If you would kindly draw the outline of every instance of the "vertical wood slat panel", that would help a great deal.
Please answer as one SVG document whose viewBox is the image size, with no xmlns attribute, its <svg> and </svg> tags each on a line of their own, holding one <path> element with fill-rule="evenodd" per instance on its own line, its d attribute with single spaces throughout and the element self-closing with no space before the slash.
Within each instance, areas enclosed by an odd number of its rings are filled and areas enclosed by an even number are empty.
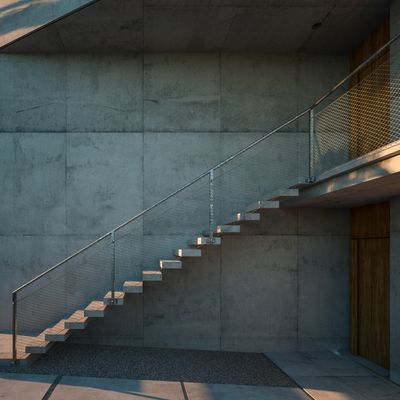
<svg viewBox="0 0 400 400">
<path fill-rule="evenodd" d="M 389 289 L 388 285 L 389 281 L 389 262 L 388 255 L 389 239 L 375 239 L 358 239 L 358 245 L 359 249 L 358 254 L 358 354 L 386 368 L 389 368 Z"/>
<path fill-rule="evenodd" d="M 364 206 L 351 209 L 350 216 L 350 222 L 351 226 L 350 230 L 352 239 L 363 238 L 384 238 L 389 237 L 390 231 L 390 202 L 386 202 L 382 203 Z"/>
<path fill-rule="evenodd" d="M 390 203 L 382 203 L 355 208 L 351 210 L 350 274 L 350 349 L 353 354 L 362 356 L 386 368 L 389 368 L 389 288 L 390 284 L 389 267 Z"/>
<path fill-rule="evenodd" d="M 350 330 L 349 334 L 350 340 L 350 351 L 355 355 L 359 355 L 358 342 L 358 275 L 358 241 L 353 238 L 350 242 L 350 265 L 349 272 L 350 270 L 349 281 L 350 298 L 349 300 L 350 306 L 349 319 L 350 317 L 349 326 Z"/>
</svg>

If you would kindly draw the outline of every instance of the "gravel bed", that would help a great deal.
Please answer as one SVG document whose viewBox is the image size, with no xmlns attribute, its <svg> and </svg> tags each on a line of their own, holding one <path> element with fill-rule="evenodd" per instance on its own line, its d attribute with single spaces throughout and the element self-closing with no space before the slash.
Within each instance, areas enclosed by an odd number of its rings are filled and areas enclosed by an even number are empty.
<svg viewBox="0 0 400 400">
<path fill-rule="evenodd" d="M 1 367 L 0 371 L 41 374 L 52 374 L 74 376 L 82 376 L 158 380 L 229 384 L 254 385 L 286 387 L 297 387 L 296 383 L 290 378 L 262 353 L 248 353 L 194 350 L 185 350 L 150 348 L 139 348 L 123 346 L 84 345 L 63 343 L 55 345 L 50 351 L 29 367 Z"/>
</svg>

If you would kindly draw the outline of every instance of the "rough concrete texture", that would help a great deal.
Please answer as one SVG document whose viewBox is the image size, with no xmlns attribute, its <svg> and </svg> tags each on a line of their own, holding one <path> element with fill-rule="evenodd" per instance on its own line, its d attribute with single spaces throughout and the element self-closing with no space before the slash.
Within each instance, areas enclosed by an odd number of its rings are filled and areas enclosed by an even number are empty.
<svg viewBox="0 0 400 400">
<path fill-rule="evenodd" d="M 34 400 L 42 400 L 57 376 L 51 375 L 18 374 L 2 373 L 0 376 L 0 397 L 9 400 L 28 398 Z"/>
<path fill-rule="evenodd" d="M 354 399 L 393 400 L 398 399 L 400 394 L 400 390 L 399 386 L 388 380 L 384 372 L 376 370 L 377 365 L 363 365 L 360 358 L 355 357 L 348 353 L 330 352 L 302 352 L 284 353 L 270 352 L 266 354 L 305 391 L 312 399 L 319 400 L 335 399 L 340 400 Z"/>
<path fill-rule="evenodd" d="M 0 182 L 2 189 L 0 197 L 1 238 L 3 279 L 0 287 L 5 307 L 1 308 L 0 329 L 9 330 L 11 325 L 10 292 L 14 288 L 184 184 L 226 157 L 258 138 L 269 129 L 304 106 L 304 89 L 315 99 L 344 75 L 347 67 L 346 56 L 202 54 L 125 54 L 35 55 L 1 55 L 0 106 Z M 116 250 L 118 283 L 126 278 L 139 279 L 142 269 L 155 269 L 158 259 L 172 256 L 175 249 L 184 245 L 207 228 L 208 183 L 207 177 L 117 234 Z M 217 222 L 227 222 L 232 214 L 268 191 L 303 179 L 306 175 L 307 129 L 297 123 L 236 160 L 235 164 L 221 170 L 215 185 Z M 106 262 L 103 253 L 89 265 Z M 242 106 L 248 102 L 254 105 L 254 110 Z M 238 95 L 242 89 L 245 101 Z M 278 102 L 281 106 L 276 118 Z"/>
<path fill-rule="evenodd" d="M 214 51 L 235 52 L 265 52 L 296 53 L 305 51 L 310 53 L 325 52 L 345 52 L 356 46 L 389 12 L 389 0 L 326 0 L 322 1 L 308 0 L 287 1 L 271 0 L 228 0 L 155 1 L 151 0 L 102 0 L 37 32 L 5 49 L 10 52 L 139 52 L 143 51 L 164 52 L 210 52 Z M 44 22 L 48 22 L 61 11 L 88 2 L 83 0 L 65 1 L 25 0 L 11 6 L 8 0 L 4 11 L 0 13 L 0 21 L 5 26 L 0 31 L 0 45 Z M 314 29 L 316 23 L 321 23 L 319 29 Z"/>
<path fill-rule="evenodd" d="M 143 297 L 134 294 L 128 304 L 114 311 L 125 318 L 116 318 L 110 315 L 109 319 L 98 320 L 88 332 L 81 332 L 79 339 L 70 339 L 95 343 L 118 343 L 156 347 L 187 348 L 238 351 L 270 351 L 304 349 L 339 349 L 347 347 L 348 325 L 348 215 L 347 210 L 313 209 L 292 209 L 288 210 L 269 210 L 263 214 L 260 223 L 249 223 L 240 235 L 223 237 L 221 246 L 202 249 L 202 258 L 184 259 L 182 270 L 164 271 L 162 282 L 145 284 Z M 135 328 L 135 333 L 129 330 L 132 323 L 141 325 Z"/>
<path fill-rule="evenodd" d="M 0 55 L 0 70 L 3 78 L 0 83 L 1 98 L 0 130 L 4 132 L 61 132 L 65 131 L 88 132 L 222 132 L 265 132 L 307 107 L 347 73 L 347 55 L 310 55 L 232 54 L 157 54 L 133 55 L 128 53 L 121 55 Z M 308 130 L 303 126 L 293 125 L 287 129 L 294 132 Z"/>
<path fill-rule="evenodd" d="M 270 399 L 279 400 L 307 400 L 310 398 L 299 388 L 284 388 L 276 387 L 272 388 L 262 387 L 257 387 L 234 385 L 209 385 L 189 382 L 191 383 L 184 383 L 189 400 L 211 400 L 215 399 L 224 400 L 239 400 L 243 399 L 256 400 Z"/>
<path fill-rule="evenodd" d="M 171 400 L 183 400 L 185 399 L 180 382 L 156 381 L 138 381 L 123 379 L 89 378 L 85 377 L 65 376 L 58 384 L 51 397 L 52 399 L 57 400 L 73 399 L 80 400 L 88 399 L 109 400 L 139 400 L 145 398 Z"/>
</svg>

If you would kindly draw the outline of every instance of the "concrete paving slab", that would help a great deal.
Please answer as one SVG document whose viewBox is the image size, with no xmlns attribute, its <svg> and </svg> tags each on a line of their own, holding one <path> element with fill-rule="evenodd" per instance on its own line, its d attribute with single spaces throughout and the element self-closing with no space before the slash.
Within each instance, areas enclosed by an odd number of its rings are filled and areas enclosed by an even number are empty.
<svg viewBox="0 0 400 400">
<path fill-rule="evenodd" d="M 136 399 L 179 400 L 184 400 L 184 396 L 180 382 L 135 380 L 123 379 L 95 378 L 65 376 L 59 383 L 51 396 L 51 400 L 66 400 L 70 399 L 77 400 L 132 400 Z"/>
<path fill-rule="evenodd" d="M 355 377 L 362 376 L 366 377 L 375 375 L 371 370 L 357 363 L 345 356 L 337 355 L 331 352 L 326 351 L 324 352 L 315 352 L 267 353 L 267 356 L 289 375 L 296 380 L 302 377 L 335 377 L 350 376 Z"/>
<path fill-rule="evenodd" d="M 267 357 L 271 359 L 275 364 L 283 370 L 290 376 L 297 379 L 297 377 L 306 376 L 320 376 L 322 372 L 320 368 L 316 366 L 313 362 L 302 353 L 294 352 L 266 352 Z"/>
<path fill-rule="evenodd" d="M 315 400 L 366 400 L 366 398 L 341 381 L 336 377 L 298 377 L 296 380 L 304 390 L 307 393 Z"/>
<path fill-rule="evenodd" d="M 305 354 L 316 366 L 325 371 L 327 375 L 340 377 L 341 376 L 349 376 L 353 377 L 364 376 L 371 376 L 375 375 L 373 371 L 359 364 L 345 356 L 336 355 L 332 353 L 324 352 L 309 352 Z"/>
<path fill-rule="evenodd" d="M 44 375 L 3 373 L 0 376 L 0 398 L 3 400 L 18 400 L 22 399 L 37 400 L 41 400 L 57 377 L 54 375 Z"/>
<path fill-rule="evenodd" d="M 368 377 L 338 377 L 339 381 L 358 393 L 366 399 L 371 400 L 396 400 L 400 399 L 400 386 L 397 385 L 379 376 L 370 376 Z"/>
<path fill-rule="evenodd" d="M 342 377 L 332 376 L 330 377 L 300 377 L 296 378 L 297 382 L 311 396 L 316 400 L 396 400 L 400 398 L 400 387 L 386 379 L 379 376 L 347 377 Z"/>
<path fill-rule="evenodd" d="M 234 385 L 226 385 L 214 384 L 210 385 L 199 383 L 186 383 L 185 381 L 184 385 L 189 399 L 192 400 L 254 400 L 287 400 L 310 399 L 300 388 L 286 388 L 270 387 L 256 386 Z"/>
</svg>

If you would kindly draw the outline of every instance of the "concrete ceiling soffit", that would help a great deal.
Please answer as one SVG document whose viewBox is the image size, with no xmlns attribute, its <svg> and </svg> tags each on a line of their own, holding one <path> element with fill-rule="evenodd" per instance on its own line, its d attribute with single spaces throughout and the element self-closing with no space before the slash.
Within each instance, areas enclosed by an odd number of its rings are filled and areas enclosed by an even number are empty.
<svg viewBox="0 0 400 400">
<path fill-rule="evenodd" d="M 3 52 L 140 52 L 211 52 L 215 51 L 234 52 L 267 52 L 271 53 L 310 52 L 344 52 L 357 45 L 389 12 L 389 0 L 322 1 L 308 0 L 279 1 L 275 0 L 136 0 L 99 0 L 99 1 L 46 27 L 3 49 Z"/>
</svg>

